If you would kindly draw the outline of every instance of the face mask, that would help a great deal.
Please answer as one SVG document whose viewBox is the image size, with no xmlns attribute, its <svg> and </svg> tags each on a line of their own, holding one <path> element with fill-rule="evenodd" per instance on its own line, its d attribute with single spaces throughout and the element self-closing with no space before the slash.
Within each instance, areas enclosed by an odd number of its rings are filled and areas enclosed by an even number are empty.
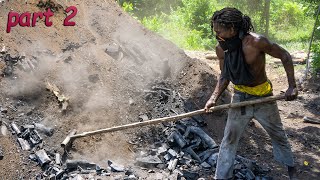
<svg viewBox="0 0 320 180">
<path fill-rule="evenodd" d="M 224 39 L 220 38 L 222 37 L 216 36 L 216 38 L 220 46 L 224 51 L 224 52 L 231 51 L 235 50 L 235 49 L 239 48 L 242 42 L 240 38 L 237 36 L 235 36 L 231 38 Z"/>
<path fill-rule="evenodd" d="M 243 31 L 240 31 L 238 35 L 235 36 L 230 38 L 224 39 L 218 36 L 216 36 L 216 38 L 219 44 L 224 51 L 224 52 L 236 50 L 235 49 L 241 48 L 240 47 L 242 44 L 242 40 L 244 36 L 244 35 Z"/>
</svg>

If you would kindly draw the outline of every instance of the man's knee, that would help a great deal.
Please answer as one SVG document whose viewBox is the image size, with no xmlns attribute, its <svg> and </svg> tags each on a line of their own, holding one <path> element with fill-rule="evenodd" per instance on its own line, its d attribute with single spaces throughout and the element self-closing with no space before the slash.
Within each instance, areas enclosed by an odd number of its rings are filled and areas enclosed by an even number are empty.
<svg viewBox="0 0 320 180">
<path fill-rule="evenodd" d="M 228 132 L 227 130 L 227 133 L 225 133 L 223 142 L 225 145 L 229 145 L 236 144 L 239 137 L 238 136 L 234 128 L 230 128 Z"/>
</svg>

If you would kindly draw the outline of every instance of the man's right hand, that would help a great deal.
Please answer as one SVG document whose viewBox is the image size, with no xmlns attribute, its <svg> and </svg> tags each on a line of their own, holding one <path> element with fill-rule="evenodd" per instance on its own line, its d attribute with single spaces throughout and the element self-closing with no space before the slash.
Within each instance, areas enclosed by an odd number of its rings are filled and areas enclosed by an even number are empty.
<svg viewBox="0 0 320 180">
<path fill-rule="evenodd" d="M 213 98 L 210 98 L 206 103 L 205 108 L 204 106 L 205 112 L 209 113 L 207 112 L 211 112 L 210 109 L 212 107 L 216 105 L 216 103 Z"/>
</svg>

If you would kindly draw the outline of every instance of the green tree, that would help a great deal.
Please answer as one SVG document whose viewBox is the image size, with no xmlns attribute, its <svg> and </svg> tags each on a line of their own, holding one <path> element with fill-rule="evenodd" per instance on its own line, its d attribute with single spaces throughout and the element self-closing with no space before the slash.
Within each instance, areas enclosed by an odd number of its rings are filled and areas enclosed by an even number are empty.
<svg viewBox="0 0 320 180">
<path fill-rule="evenodd" d="M 132 11 L 134 15 L 140 19 L 143 19 L 144 17 L 148 17 L 162 14 L 163 13 L 168 14 L 172 11 L 171 10 L 176 8 L 180 5 L 182 4 L 182 0 L 169 0 L 171 1 L 165 0 L 117 0 L 118 4 L 122 7 L 127 3 L 132 4 L 133 9 Z"/>
<path fill-rule="evenodd" d="M 256 32 L 262 34 L 268 35 L 272 40 L 286 46 L 285 47 L 298 44 L 298 49 L 307 48 L 306 42 L 310 37 L 314 21 L 314 6 L 316 1 L 310 0 L 247 0 L 174 0 L 170 1 L 162 0 L 118 0 L 119 4 L 136 17 L 148 28 L 160 34 L 166 38 L 174 42 L 182 48 L 189 49 L 210 49 L 214 46 L 216 42 L 212 35 L 210 24 L 210 19 L 214 11 L 227 7 L 236 7 L 244 13 L 251 17 Z"/>
</svg>

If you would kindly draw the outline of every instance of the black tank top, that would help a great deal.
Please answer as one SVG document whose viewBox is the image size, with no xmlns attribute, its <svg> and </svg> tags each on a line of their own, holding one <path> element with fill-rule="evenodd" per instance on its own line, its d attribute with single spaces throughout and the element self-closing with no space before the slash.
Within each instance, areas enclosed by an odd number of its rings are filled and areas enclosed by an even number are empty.
<svg viewBox="0 0 320 180">
<path fill-rule="evenodd" d="M 250 71 L 249 65 L 246 63 L 244 54 L 242 48 L 242 40 L 244 36 L 242 32 L 241 32 L 236 36 L 232 38 L 223 41 L 219 39 L 218 40 L 218 41 L 221 47 L 224 51 L 224 63 L 221 75 L 222 75 L 222 77 L 227 79 L 231 81 L 233 84 L 238 85 L 245 85 L 250 86 L 253 82 L 254 78 L 251 72 Z"/>
</svg>

